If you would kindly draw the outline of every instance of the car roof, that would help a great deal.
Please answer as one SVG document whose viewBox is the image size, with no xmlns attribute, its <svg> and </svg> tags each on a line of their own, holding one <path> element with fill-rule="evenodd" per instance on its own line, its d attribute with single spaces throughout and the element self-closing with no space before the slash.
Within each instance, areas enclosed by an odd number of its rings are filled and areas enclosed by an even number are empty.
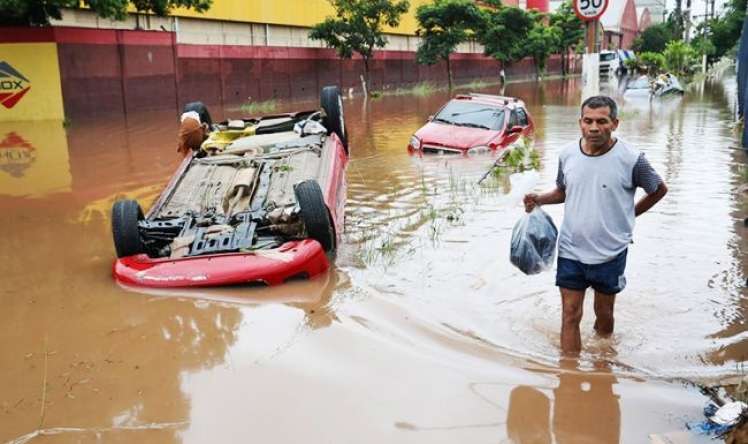
<svg viewBox="0 0 748 444">
<path fill-rule="evenodd" d="M 513 109 L 517 107 L 526 108 L 524 102 L 515 97 L 503 96 L 486 94 L 476 93 L 470 93 L 468 94 L 459 94 L 452 100 L 468 101 L 505 108 Z"/>
</svg>

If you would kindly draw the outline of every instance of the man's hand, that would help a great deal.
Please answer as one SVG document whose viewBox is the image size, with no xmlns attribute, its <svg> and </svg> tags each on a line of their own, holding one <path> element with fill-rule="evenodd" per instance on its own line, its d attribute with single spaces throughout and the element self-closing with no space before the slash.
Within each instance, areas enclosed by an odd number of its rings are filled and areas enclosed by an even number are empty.
<svg viewBox="0 0 748 444">
<path fill-rule="evenodd" d="M 529 193 L 525 195 L 523 201 L 527 213 L 531 212 L 536 206 L 550 204 L 556 204 L 565 202 L 565 191 L 557 187 L 553 190 L 543 194 Z"/>
<path fill-rule="evenodd" d="M 524 196 L 523 202 L 527 213 L 531 212 L 538 204 L 538 195 L 534 193 L 529 193 Z"/>
</svg>

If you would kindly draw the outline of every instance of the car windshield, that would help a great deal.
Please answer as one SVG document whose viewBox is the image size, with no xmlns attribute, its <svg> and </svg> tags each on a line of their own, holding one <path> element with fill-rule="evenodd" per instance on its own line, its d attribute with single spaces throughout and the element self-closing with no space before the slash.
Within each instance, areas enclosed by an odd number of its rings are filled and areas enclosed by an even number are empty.
<svg viewBox="0 0 748 444">
<path fill-rule="evenodd" d="M 640 77 L 628 85 L 628 89 L 648 89 L 649 87 L 649 82 L 647 77 Z"/>
<path fill-rule="evenodd" d="M 600 56 L 600 61 L 609 61 L 613 60 L 616 56 L 616 54 L 614 53 L 601 53 Z"/>
<path fill-rule="evenodd" d="M 481 128 L 495 130 L 499 130 L 503 127 L 504 119 L 504 110 L 495 106 L 472 102 L 464 100 L 452 100 L 434 117 L 434 121 L 462 126 Z"/>
</svg>

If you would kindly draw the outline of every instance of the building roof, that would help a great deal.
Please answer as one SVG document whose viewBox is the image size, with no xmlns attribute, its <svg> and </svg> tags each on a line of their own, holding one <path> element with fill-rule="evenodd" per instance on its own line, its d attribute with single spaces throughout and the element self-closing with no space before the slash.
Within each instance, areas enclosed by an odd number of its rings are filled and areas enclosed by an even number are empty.
<svg viewBox="0 0 748 444">
<path fill-rule="evenodd" d="M 634 24 L 636 21 L 636 5 L 634 0 L 608 0 L 608 6 L 600 20 L 604 30 L 618 33 L 622 33 L 624 29 L 626 21 L 631 21 L 631 18 L 624 17 L 627 11 L 634 13 Z"/>
</svg>

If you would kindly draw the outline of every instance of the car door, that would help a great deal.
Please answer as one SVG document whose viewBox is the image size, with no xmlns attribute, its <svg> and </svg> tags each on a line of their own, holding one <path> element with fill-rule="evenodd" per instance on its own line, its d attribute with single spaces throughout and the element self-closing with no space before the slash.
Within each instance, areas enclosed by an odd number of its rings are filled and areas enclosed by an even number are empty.
<svg viewBox="0 0 748 444">
<path fill-rule="evenodd" d="M 522 132 L 518 132 L 510 133 L 511 129 L 517 126 L 522 126 L 520 122 L 520 116 L 516 108 L 509 111 L 509 117 L 508 122 L 504 131 L 504 135 L 502 145 L 506 146 L 516 141 L 524 132 L 524 127 Z"/>
<path fill-rule="evenodd" d="M 526 111 L 522 108 L 518 108 L 516 109 L 518 121 L 518 125 L 523 127 L 522 134 L 526 136 L 529 136 L 533 129 L 533 127 L 529 117 Z"/>
</svg>

